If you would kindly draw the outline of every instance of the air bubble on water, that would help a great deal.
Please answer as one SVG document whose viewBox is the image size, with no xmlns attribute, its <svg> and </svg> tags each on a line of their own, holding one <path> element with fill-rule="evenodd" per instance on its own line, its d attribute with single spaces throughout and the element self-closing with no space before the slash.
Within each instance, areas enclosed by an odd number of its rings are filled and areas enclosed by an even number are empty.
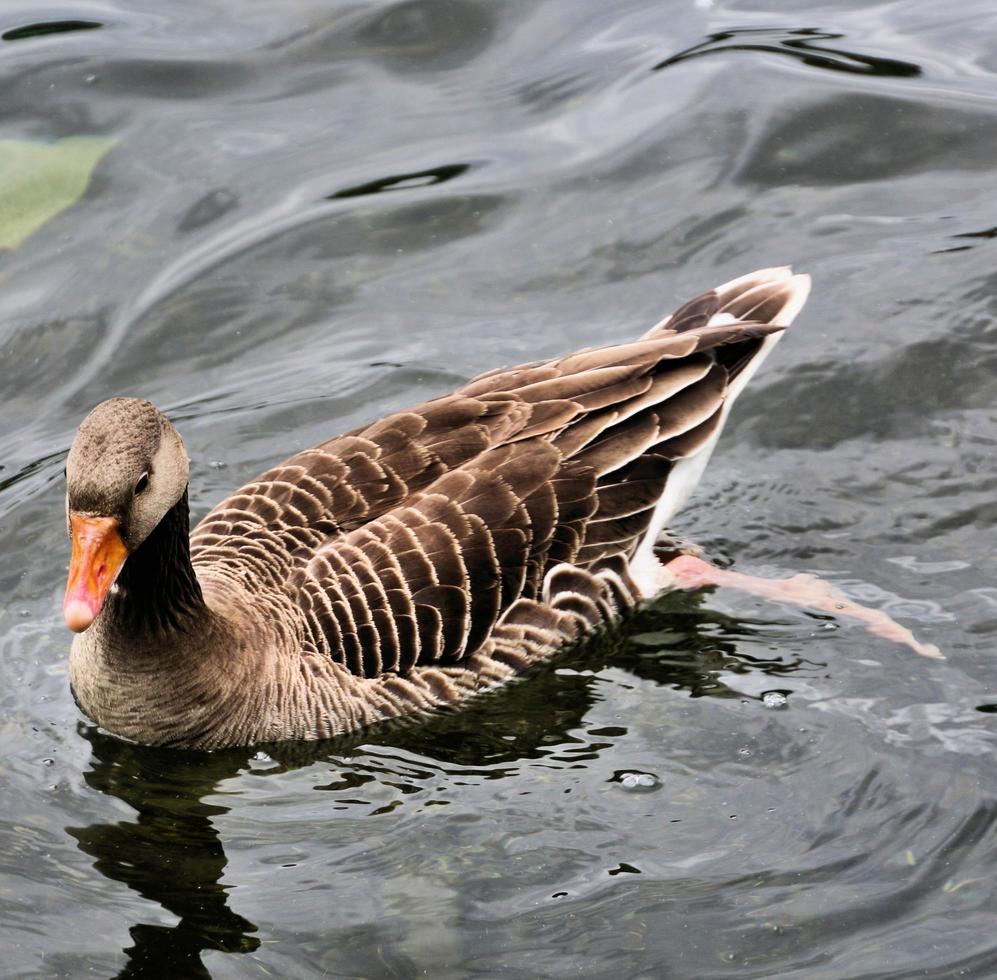
<svg viewBox="0 0 997 980">
<path fill-rule="evenodd" d="M 40 763 L 45 766 L 51 766 L 55 764 L 55 760 L 52 758 L 43 758 Z"/>
<path fill-rule="evenodd" d="M 738 749 L 737 753 L 739 757 L 746 758 L 750 758 L 753 754 L 752 750 L 748 747 L 745 746 Z"/>
<path fill-rule="evenodd" d="M 788 705 L 788 700 L 786 696 L 780 692 L 776 691 L 767 691 L 762 696 L 762 702 L 765 707 L 774 710 L 785 709 Z"/>
<path fill-rule="evenodd" d="M 227 463 L 223 461 L 219 460 L 211 460 L 209 464 L 213 469 L 222 469 L 226 467 Z"/>
<path fill-rule="evenodd" d="M 615 780 L 625 791 L 636 793 L 652 791 L 660 787 L 661 781 L 659 777 L 652 773 L 633 771 L 616 774 Z"/>
</svg>

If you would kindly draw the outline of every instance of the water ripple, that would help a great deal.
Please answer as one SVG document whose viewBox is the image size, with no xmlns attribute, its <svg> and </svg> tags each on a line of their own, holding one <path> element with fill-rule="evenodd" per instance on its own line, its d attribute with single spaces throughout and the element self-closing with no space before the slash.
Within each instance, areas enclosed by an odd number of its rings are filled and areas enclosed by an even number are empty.
<svg viewBox="0 0 997 980">
<path fill-rule="evenodd" d="M 690 47 L 656 64 L 652 70 L 657 71 L 690 59 L 727 51 L 755 51 L 791 57 L 808 66 L 834 71 L 873 76 L 907 78 L 921 76 L 922 70 L 917 64 L 897 59 L 856 53 L 848 50 L 817 45 L 813 41 L 836 40 L 847 35 L 813 28 L 739 28 L 714 33 L 705 41 Z"/>
</svg>

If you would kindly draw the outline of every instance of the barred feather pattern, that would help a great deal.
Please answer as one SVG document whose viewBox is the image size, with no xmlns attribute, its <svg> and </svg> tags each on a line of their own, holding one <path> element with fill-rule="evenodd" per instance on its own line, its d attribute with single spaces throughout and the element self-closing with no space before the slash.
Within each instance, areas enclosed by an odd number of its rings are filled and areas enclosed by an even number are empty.
<svg viewBox="0 0 997 980">
<path fill-rule="evenodd" d="M 461 699 L 496 685 L 626 612 L 642 597 L 628 564 L 640 545 L 659 531 L 655 512 L 679 464 L 713 448 L 738 376 L 752 368 L 802 305 L 806 279 L 783 270 L 765 270 L 694 298 L 639 340 L 484 374 L 452 393 L 303 451 L 261 475 L 215 507 L 190 535 L 190 560 L 203 590 L 207 624 L 189 623 L 185 646 L 166 655 L 166 641 L 147 641 L 143 694 L 135 696 L 135 655 L 110 622 L 102 627 L 103 677 L 94 682 L 95 668 L 74 671 L 73 684 L 84 708 L 107 727 L 141 741 L 206 748 L 276 739 L 326 737 Z M 152 695 L 149 678 L 171 674 L 171 683 Z"/>
</svg>

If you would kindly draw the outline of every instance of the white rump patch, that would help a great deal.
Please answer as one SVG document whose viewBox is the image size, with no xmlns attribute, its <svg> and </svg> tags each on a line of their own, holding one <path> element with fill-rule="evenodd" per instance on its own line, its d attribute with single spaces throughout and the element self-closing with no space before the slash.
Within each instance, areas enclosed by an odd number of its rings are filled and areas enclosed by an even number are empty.
<svg viewBox="0 0 997 980">
<path fill-rule="evenodd" d="M 675 462 L 668 477 L 664 493 L 656 505 L 647 532 L 630 561 L 631 573 L 644 592 L 646 586 L 653 587 L 653 579 L 660 574 L 660 565 L 653 553 L 654 545 L 661 531 L 686 502 L 700 480 L 725 424 L 732 405 L 782 336 L 781 332 L 766 337 L 752 360 L 740 373 L 727 390 L 722 409 L 720 423 L 711 439 L 695 455 Z M 784 282 L 791 287 L 791 293 L 783 308 L 770 321 L 781 326 L 789 326 L 802 308 L 810 292 L 810 276 L 802 274 L 794 275 L 788 266 L 757 271 L 715 288 L 719 294 L 743 283 L 750 289 L 766 282 Z M 710 326 L 736 323 L 739 318 L 727 313 L 719 313 L 710 318 Z"/>
<path fill-rule="evenodd" d="M 707 323 L 707 327 L 713 327 L 726 326 L 738 322 L 738 318 L 732 314 L 727 312 L 720 312 L 713 315 Z"/>
</svg>

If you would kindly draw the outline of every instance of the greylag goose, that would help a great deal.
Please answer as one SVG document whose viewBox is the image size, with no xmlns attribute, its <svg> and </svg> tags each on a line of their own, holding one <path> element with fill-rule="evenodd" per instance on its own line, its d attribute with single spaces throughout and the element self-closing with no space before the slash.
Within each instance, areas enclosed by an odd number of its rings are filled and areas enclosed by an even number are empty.
<svg viewBox="0 0 997 980">
<path fill-rule="evenodd" d="M 147 400 L 114 397 L 93 409 L 75 435 L 67 462 L 67 514 L 73 548 L 63 615 L 74 632 L 69 674 L 75 698 L 87 716 L 112 733 L 141 743 L 200 748 L 329 737 L 432 706 L 451 704 L 498 684 L 669 585 L 709 585 L 708 564 L 684 553 L 664 567 L 654 553 L 655 540 L 701 476 L 731 405 L 808 297 L 809 277 L 767 268 L 699 295 L 636 341 L 485 374 L 447 395 L 298 453 L 225 499 L 189 532 L 188 459 L 180 434 Z M 845 611 L 836 594 L 803 601 Z"/>
</svg>

